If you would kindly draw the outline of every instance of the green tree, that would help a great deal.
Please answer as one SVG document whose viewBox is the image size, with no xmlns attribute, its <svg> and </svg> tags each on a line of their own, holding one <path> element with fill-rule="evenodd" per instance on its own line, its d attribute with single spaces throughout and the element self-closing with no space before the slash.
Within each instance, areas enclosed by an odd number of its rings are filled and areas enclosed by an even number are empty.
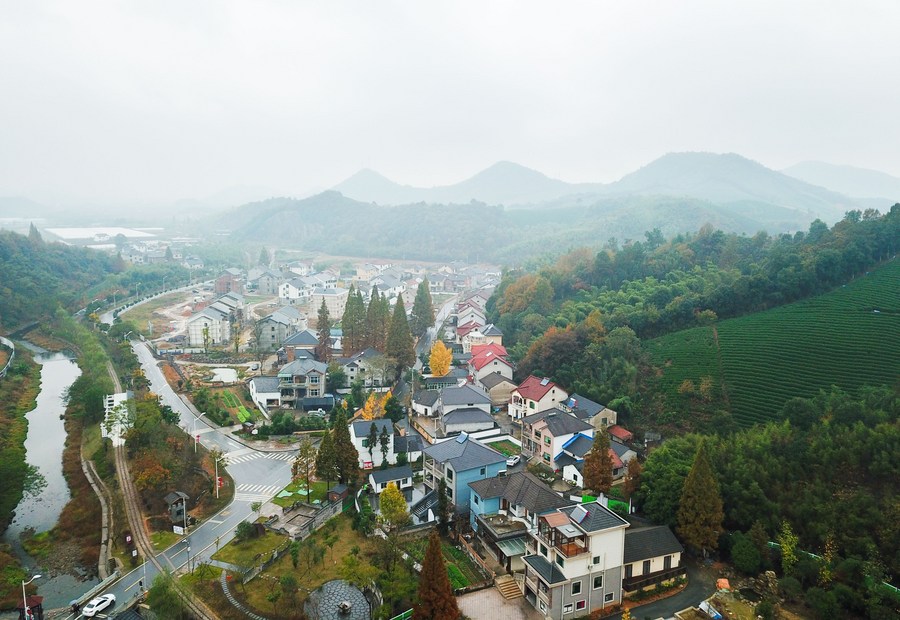
<svg viewBox="0 0 900 620">
<path fill-rule="evenodd" d="M 760 571 L 761 559 L 759 552 L 750 537 L 737 532 L 732 538 L 731 555 L 732 560 L 736 568 L 743 573 L 749 575 L 754 576 Z"/>
<path fill-rule="evenodd" d="M 387 465 L 387 456 L 389 451 L 390 443 L 390 435 L 388 434 L 387 427 L 382 427 L 381 431 L 379 435 L 379 442 L 380 450 L 382 454 L 382 466 Z"/>
<path fill-rule="evenodd" d="M 370 454 L 370 459 L 374 464 L 374 452 L 378 444 L 378 434 L 376 425 L 373 421 L 369 426 L 369 430 L 366 441 L 366 446 Z M 374 398 L 371 394 L 368 402 L 373 402 Z"/>
<path fill-rule="evenodd" d="M 304 436 L 301 441 L 299 447 L 298 452 L 292 464 L 292 477 L 295 481 L 299 480 L 305 483 L 306 492 L 308 497 L 310 492 L 311 480 L 315 467 L 317 451 L 308 436 Z"/>
<path fill-rule="evenodd" d="M 185 611 L 183 602 L 176 589 L 171 573 L 165 571 L 156 575 L 147 594 L 147 602 L 153 612 L 160 618 L 170 618 L 174 620 L 180 620 L 188 617 Z"/>
<path fill-rule="evenodd" d="M 592 448 L 585 457 L 583 469 L 585 488 L 608 494 L 613 480 L 609 437 L 605 430 L 595 432 Z"/>
<path fill-rule="evenodd" d="M 426 334 L 427 330 L 434 324 L 435 316 L 434 318 L 433 304 L 430 292 L 429 282 L 426 277 L 418 286 L 411 313 L 411 322 L 410 326 L 411 332 L 415 337 L 419 338 Z"/>
<path fill-rule="evenodd" d="M 347 421 L 346 416 L 343 412 L 339 412 L 335 420 L 333 431 L 334 447 L 337 458 L 337 463 L 338 477 L 341 484 L 349 484 L 354 483 L 358 469 L 359 454 L 352 442 Z"/>
<path fill-rule="evenodd" d="M 271 259 L 269 253 L 265 247 L 262 247 L 259 254 L 258 263 L 259 265 L 267 267 L 270 263 Z"/>
<path fill-rule="evenodd" d="M 381 296 L 379 293 L 377 285 L 374 285 L 371 290 L 369 302 L 366 313 L 366 335 L 362 348 L 372 347 L 379 351 L 384 352 L 386 333 L 383 328 L 383 324 Z"/>
<path fill-rule="evenodd" d="M 776 542 L 780 545 L 781 555 L 782 570 L 785 575 L 791 575 L 792 571 L 798 560 L 796 551 L 798 542 L 798 538 L 787 521 L 783 520 L 781 526 L 781 528 L 776 538 Z"/>
<path fill-rule="evenodd" d="M 450 499 L 447 493 L 447 486 L 444 478 L 441 478 L 437 490 L 438 494 L 437 501 L 437 526 L 439 531 L 442 535 L 446 535 L 449 531 L 449 527 L 452 519 L 451 511 L 452 509 Z"/>
<path fill-rule="evenodd" d="M 423 562 L 421 576 L 419 580 L 418 601 L 413 607 L 413 620 L 458 620 L 461 616 L 448 576 L 447 568 L 444 561 L 440 540 L 436 531 L 432 531 Z"/>
<path fill-rule="evenodd" d="M 716 550 L 718 543 L 718 538 L 722 531 L 722 525 L 724 517 L 723 506 L 718 484 L 707 456 L 706 442 L 700 444 L 690 471 L 685 481 L 682 491 L 677 516 L 677 531 L 685 545 L 706 554 L 708 550 Z"/>
<path fill-rule="evenodd" d="M 330 343 L 332 323 L 328 309 L 324 299 L 318 311 L 317 320 L 318 342 L 315 349 L 314 356 L 320 361 L 326 362 L 330 361 L 331 355 L 331 350 Z"/>
<path fill-rule="evenodd" d="M 331 433 L 326 433 L 322 440 L 316 455 L 315 466 L 315 476 L 321 480 L 325 480 L 327 487 L 331 486 L 331 481 L 337 479 L 338 475 L 338 461 L 333 438 Z"/>
<path fill-rule="evenodd" d="M 390 530 L 396 529 L 405 525 L 409 522 L 409 514 L 407 510 L 407 505 L 403 494 L 398 488 L 395 483 L 391 482 L 387 486 L 380 494 L 379 498 L 382 523 Z"/>
<path fill-rule="evenodd" d="M 366 309 L 360 291 L 353 289 L 355 285 L 351 284 L 345 310 L 341 320 L 342 336 L 342 343 L 345 355 L 351 356 L 364 348 L 366 340 Z"/>
<path fill-rule="evenodd" d="M 410 331 L 408 321 L 403 303 L 402 297 L 398 297 L 391 322 L 385 349 L 386 356 L 396 361 L 398 377 L 404 368 L 411 367 L 415 362 L 414 342 Z"/>
</svg>

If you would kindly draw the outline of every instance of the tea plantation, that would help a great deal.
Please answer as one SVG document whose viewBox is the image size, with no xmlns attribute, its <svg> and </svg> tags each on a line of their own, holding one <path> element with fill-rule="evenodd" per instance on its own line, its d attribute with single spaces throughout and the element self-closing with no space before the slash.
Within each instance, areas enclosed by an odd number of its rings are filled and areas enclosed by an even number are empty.
<svg viewBox="0 0 900 620">
<path fill-rule="evenodd" d="M 795 396 L 809 397 L 834 385 L 851 392 L 863 385 L 896 385 L 900 379 L 900 258 L 894 260 L 827 294 L 771 310 L 721 322 L 717 325 L 681 331 L 647 342 L 653 362 L 661 371 L 657 385 L 674 404 L 682 397 L 677 390 L 686 378 L 698 384 L 702 377 L 712 377 L 717 395 L 740 424 L 747 425 L 775 418 L 785 401 Z"/>
</svg>

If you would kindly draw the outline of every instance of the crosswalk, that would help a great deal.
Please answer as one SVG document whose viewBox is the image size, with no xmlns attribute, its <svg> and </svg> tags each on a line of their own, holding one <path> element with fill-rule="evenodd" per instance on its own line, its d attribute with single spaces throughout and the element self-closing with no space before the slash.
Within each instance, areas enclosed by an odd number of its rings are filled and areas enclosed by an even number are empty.
<svg viewBox="0 0 900 620">
<path fill-rule="evenodd" d="M 281 489 L 277 485 L 244 484 L 239 484 L 236 488 L 236 492 L 234 498 L 237 501 L 243 501 L 252 502 L 259 501 L 263 502 L 268 500 Z"/>
<path fill-rule="evenodd" d="M 248 462 L 260 458 L 266 458 L 273 460 L 288 462 L 293 461 L 296 455 L 292 452 L 259 452 L 252 448 L 243 448 L 222 455 L 226 465 L 233 465 Z"/>
<path fill-rule="evenodd" d="M 269 452 L 264 454 L 265 457 L 273 460 L 284 461 L 292 461 L 296 458 L 296 454 L 292 452 Z"/>
</svg>

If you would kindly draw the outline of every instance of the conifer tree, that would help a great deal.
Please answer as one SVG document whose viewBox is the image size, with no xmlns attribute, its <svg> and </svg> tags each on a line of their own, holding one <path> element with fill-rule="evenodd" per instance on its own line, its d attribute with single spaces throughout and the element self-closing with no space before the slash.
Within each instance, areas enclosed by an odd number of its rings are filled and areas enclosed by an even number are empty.
<svg viewBox="0 0 900 620">
<path fill-rule="evenodd" d="M 440 540 L 436 531 L 432 531 L 423 562 L 421 575 L 419 580 L 418 601 L 413 608 L 412 620 L 458 620 L 461 616 L 449 579 L 441 548 Z"/>
<path fill-rule="evenodd" d="M 366 309 L 360 293 L 354 290 L 355 285 L 351 284 L 347 303 L 341 320 L 343 349 L 345 355 L 350 356 L 362 350 L 365 338 Z"/>
<path fill-rule="evenodd" d="M 608 493 L 612 485 L 612 460 L 610 454 L 610 442 L 606 431 L 599 431 L 595 433 L 592 448 L 585 457 L 583 469 L 585 487 L 598 492 Z"/>
<path fill-rule="evenodd" d="M 390 443 L 390 435 L 388 434 L 387 427 L 383 426 L 379 435 L 379 442 L 380 450 L 382 454 L 382 460 L 381 462 L 382 466 L 385 466 L 387 462 L 387 456 L 389 451 Z"/>
<path fill-rule="evenodd" d="M 410 327 L 412 335 L 418 338 L 422 337 L 434 323 L 434 317 L 433 304 L 429 288 L 429 284 L 426 277 L 418 286 L 411 313 L 411 323 Z"/>
<path fill-rule="evenodd" d="M 449 372 L 453 357 L 452 351 L 440 340 L 437 340 L 431 349 L 429 360 L 429 366 L 433 376 L 440 377 L 447 375 Z"/>
<path fill-rule="evenodd" d="M 325 480 L 328 488 L 331 486 L 330 482 L 338 477 L 337 458 L 333 439 L 331 433 L 326 433 L 319 447 L 315 462 L 315 476 L 321 480 Z"/>
<path fill-rule="evenodd" d="M 380 342 L 382 343 L 382 351 L 384 351 L 386 347 L 387 336 L 389 332 L 389 328 L 391 321 L 391 308 L 390 301 L 387 295 L 382 293 L 378 307 L 377 316 Z"/>
<path fill-rule="evenodd" d="M 451 517 L 450 511 L 451 509 L 450 500 L 447 494 L 447 487 L 445 479 L 441 477 L 438 487 L 437 510 L 437 525 L 439 532 L 443 535 L 448 534 Z"/>
<path fill-rule="evenodd" d="M 315 356 L 317 360 L 327 363 L 330 359 L 331 352 L 330 345 L 331 330 L 332 324 L 328 309 L 324 299 L 319 309 L 317 319 L 318 343 L 315 350 Z"/>
<path fill-rule="evenodd" d="M 345 413 L 341 410 L 336 417 L 333 432 L 339 482 L 345 484 L 353 482 L 355 479 L 358 466 L 359 454 L 352 442 Z"/>
<path fill-rule="evenodd" d="M 31 222 L 29 229 L 28 237 L 33 245 L 39 245 L 43 243 L 42 237 L 35 225 Z"/>
<path fill-rule="evenodd" d="M 409 329 L 409 325 L 402 299 L 402 297 L 398 297 L 395 307 L 388 334 L 385 352 L 387 356 L 396 362 L 398 375 L 406 368 L 412 366 L 415 362 L 414 342 Z"/>
<path fill-rule="evenodd" d="M 640 485 L 641 480 L 642 468 L 639 459 L 635 456 L 626 463 L 626 472 L 624 482 L 624 491 L 626 498 L 631 498 L 637 491 Z"/>
<path fill-rule="evenodd" d="M 370 456 L 370 460 L 374 463 L 374 452 L 377 447 L 378 441 L 378 434 L 376 426 L 374 423 L 370 423 L 367 439 L 367 448 L 369 452 Z"/>
<path fill-rule="evenodd" d="M 381 352 L 384 352 L 384 343 L 380 336 L 380 325 L 381 321 L 380 316 L 381 309 L 380 296 L 377 285 L 373 285 L 366 313 L 365 324 L 365 333 L 366 335 L 363 348 L 372 347 Z"/>
<path fill-rule="evenodd" d="M 723 506 L 718 484 L 711 467 L 704 442 L 700 444 L 682 490 L 677 516 L 677 532 L 683 543 L 687 546 L 701 552 L 706 556 L 707 550 L 716 550 L 724 519 Z"/>
<path fill-rule="evenodd" d="M 260 253 L 258 261 L 259 265 L 263 266 L 268 267 L 270 261 L 270 257 L 268 252 L 266 248 L 262 246 Z"/>
</svg>

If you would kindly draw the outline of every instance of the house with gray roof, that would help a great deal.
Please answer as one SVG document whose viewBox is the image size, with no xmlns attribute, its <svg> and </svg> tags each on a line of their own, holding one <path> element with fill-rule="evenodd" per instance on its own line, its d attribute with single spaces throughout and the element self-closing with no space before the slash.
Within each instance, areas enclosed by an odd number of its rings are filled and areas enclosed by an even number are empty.
<svg viewBox="0 0 900 620">
<path fill-rule="evenodd" d="M 470 524 L 485 547 L 497 561 L 509 571 L 520 571 L 525 568 L 521 558 L 525 553 L 528 530 L 537 527 L 537 518 L 541 515 L 576 503 L 551 489 L 530 473 L 524 471 L 470 483 Z"/>
<path fill-rule="evenodd" d="M 559 469 L 555 459 L 562 453 L 563 445 L 579 433 L 592 439 L 595 431 L 590 424 L 559 408 L 555 407 L 522 418 L 522 440 L 523 452 L 531 457 L 539 457 L 542 463 L 555 469 Z"/>
<path fill-rule="evenodd" d="M 373 470 L 368 477 L 370 492 L 379 493 L 383 491 L 392 481 L 400 491 L 413 487 L 413 472 L 409 465 L 400 466 L 384 469 Z"/>
<path fill-rule="evenodd" d="M 560 408 L 571 413 L 576 417 L 589 423 L 597 430 L 603 430 L 617 423 L 617 412 L 605 406 L 576 393 L 572 393 L 566 402 L 560 405 Z"/>
<path fill-rule="evenodd" d="M 351 439 L 358 452 L 359 460 L 359 467 L 363 469 L 370 469 L 381 466 L 383 463 L 396 464 L 396 454 L 394 440 L 394 429 L 392 421 L 386 417 L 372 420 L 356 420 L 350 424 L 350 433 Z M 380 439 L 383 433 L 388 436 L 388 448 L 386 457 L 381 451 Z M 375 433 L 379 440 L 371 449 L 369 443 L 370 429 L 375 426 Z"/>
<path fill-rule="evenodd" d="M 682 558 L 684 549 L 668 526 L 653 526 L 627 530 L 625 534 L 624 547 L 624 568 L 623 589 L 626 595 L 642 590 L 652 588 L 661 583 L 665 584 L 687 573 Z"/>
<path fill-rule="evenodd" d="M 434 415 L 434 408 L 435 404 L 438 400 L 440 393 L 435 390 L 425 390 L 417 390 L 412 401 L 413 410 L 417 415 L 428 416 Z"/>
<path fill-rule="evenodd" d="M 491 429 L 497 426 L 492 416 L 481 409 L 474 407 L 462 407 L 454 409 L 449 413 L 440 417 L 437 422 L 437 425 L 440 436 L 448 437 L 456 435 L 463 432 L 470 433 Z"/>
<path fill-rule="evenodd" d="M 187 321 L 188 344 L 192 347 L 206 347 L 210 345 L 220 345 L 225 344 L 230 340 L 231 332 L 231 324 L 229 312 L 209 306 L 193 314 Z"/>
<path fill-rule="evenodd" d="M 251 378 L 248 382 L 248 386 L 252 401 L 254 402 L 266 418 L 269 418 L 269 411 L 281 407 L 281 397 L 280 382 L 278 376 L 260 376 Z"/>
<path fill-rule="evenodd" d="M 490 399 L 486 393 L 469 385 L 454 387 L 447 387 L 441 390 L 439 398 L 435 405 L 439 415 L 444 416 L 457 409 L 468 408 L 478 409 L 489 414 L 491 404 Z"/>
<path fill-rule="evenodd" d="M 454 505 L 456 512 L 462 514 L 469 510 L 470 491 L 468 483 L 494 477 L 502 471 L 506 471 L 506 457 L 499 452 L 469 437 L 467 433 L 463 433 L 458 436 L 426 447 L 424 451 L 424 479 L 426 487 L 430 490 L 437 489 L 441 480 L 445 481 L 449 498 Z"/>
<path fill-rule="evenodd" d="M 327 396 L 325 392 L 327 365 L 307 357 L 302 357 L 290 362 L 281 368 L 278 373 L 280 396 L 282 405 L 294 408 L 307 410 L 321 408 L 326 408 L 322 400 Z M 329 408 L 333 405 L 333 397 L 331 397 Z"/>
</svg>

